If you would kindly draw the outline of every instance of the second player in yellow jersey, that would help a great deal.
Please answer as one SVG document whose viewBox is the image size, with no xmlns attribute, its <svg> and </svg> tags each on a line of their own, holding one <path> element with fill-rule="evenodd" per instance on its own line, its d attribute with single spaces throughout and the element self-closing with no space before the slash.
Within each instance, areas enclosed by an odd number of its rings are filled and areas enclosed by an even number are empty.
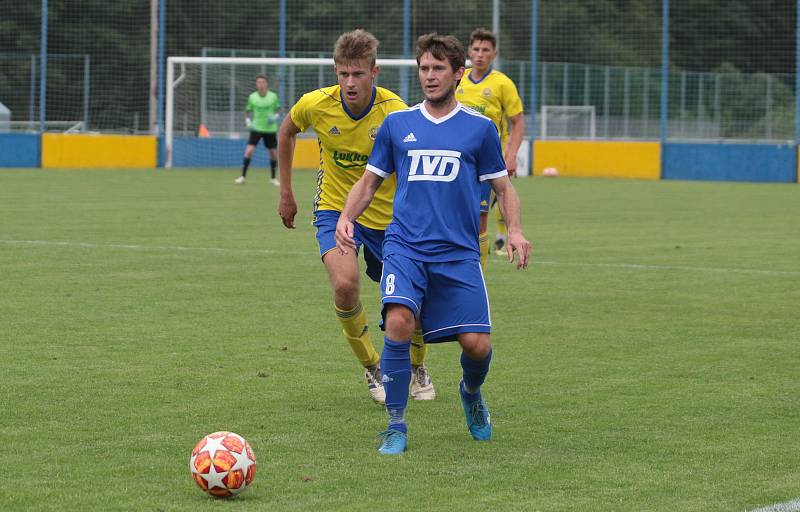
<svg viewBox="0 0 800 512">
<path fill-rule="evenodd" d="M 497 55 L 497 41 L 495 33 L 479 27 L 470 34 L 469 53 L 473 68 L 467 69 L 456 90 L 456 100 L 490 118 L 497 128 L 500 135 L 507 167 L 510 177 L 515 174 L 517 166 L 517 155 L 525 129 L 522 103 L 515 85 L 505 74 L 491 67 Z M 487 227 L 490 204 L 490 191 L 488 186 L 484 186 L 481 204 L 480 231 L 481 258 L 482 266 L 486 270 L 486 259 L 489 247 Z M 507 228 L 498 208 L 497 215 L 498 236 L 494 244 L 497 254 L 507 254 L 510 259 L 511 254 L 503 251 L 505 244 Z"/>
<path fill-rule="evenodd" d="M 353 185 L 363 174 L 377 131 L 388 113 L 406 108 L 405 104 L 395 93 L 380 87 L 374 87 L 365 111 L 357 115 L 350 111 L 342 98 L 341 86 L 335 85 L 310 92 L 301 97 L 290 111 L 291 119 L 301 132 L 312 126 L 318 137 L 321 157 L 317 193 L 314 203 L 314 211 L 327 210 L 342 211 L 346 197 Z M 397 182 L 393 179 L 383 183 L 370 207 L 359 219 L 360 224 L 370 228 L 384 230 L 391 220 L 392 212 L 392 202 Z"/>
<path fill-rule="evenodd" d="M 291 176 L 296 136 L 302 132 L 312 128 L 318 139 L 320 154 L 317 185 L 313 208 L 314 222 L 320 254 L 332 287 L 335 313 L 342 327 L 342 332 L 364 369 L 369 392 L 374 402 L 383 403 L 385 396 L 380 365 L 381 358 L 374 347 L 367 323 L 367 315 L 360 299 L 359 266 L 356 253 L 341 254 L 337 249 L 334 238 L 335 230 L 347 196 L 353 186 L 362 176 L 379 127 L 389 113 L 406 108 L 405 103 L 391 91 L 373 85 L 379 71 L 376 65 L 378 41 L 369 33 L 361 29 L 341 34 L 334 49 L 334 68 L 339 84 L 309 92 L 300 98 L 283 121 L 278 136 L 281 197 L 278 212 L 285 226 L 293 229 L 297 208 L 291 185 Z M 367 276 L 379 282 L 382 266 L 382 244 L 386 228 L 392 219 L 392 204 L 397 183 L 394 179 L 383 183 L 373 204 L 357 220 L 355 238 L 367 264 Z M 435 390 L 424 362 L 426 347 L 420 334 L 412 338 L 413 379 L 410 393 L 416 400 L 429 400 L 435 398 Z"/>
</svg>

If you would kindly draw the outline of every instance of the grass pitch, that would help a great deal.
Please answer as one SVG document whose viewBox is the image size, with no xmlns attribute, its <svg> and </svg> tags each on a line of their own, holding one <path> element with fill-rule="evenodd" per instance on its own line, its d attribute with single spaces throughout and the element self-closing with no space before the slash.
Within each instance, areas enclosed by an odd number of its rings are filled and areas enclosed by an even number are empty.
<svg viewBox="0 0 800 512">
<path fill-rule="evenodd" d="M 494 361 L 485 389 L 496 430 L 491 443 L 473 443 L 466 430 L 456 389 L 459 378 L 458 351 L 454 344 L 432 346 L 428 360 L 439 398 L 409 405 L 409 452 L 396 458 L 378 456 L 373 437 L 385 427 L 385 412 L 369 401 L 359 366 L 338 331 L 325 272 L 318 259 L 309 209 L 314 187 L 314 172 L 295 172 L 294 186 L 300 207 L 297 230 L 284 230 L 276 214 L 278 192 L 258 170 L 243 188 L 233 185 L 234 170 L 52 171 L 0 169 L 0 430 L 4 443 L 0 500 L 3 510 L 443 510 L 704 510 L 745 510 L 800 497 L 800 380 L 798 376 L 800 319 L 800 190 L 798 186 L 524 178 L 515 181 L 522 200 L 525 231 L 534 244 L 534 264 L 523 273 L 492 254 L 487 278 L 492 302 Z M 194 486 L 187 467 L 190 450 L 204 434 L 223 429 L 235 431 L 249 440 L 259 459 L 254 486 L 238 499 L 222 503 L 207 498 Z M 363 301 L 374 326 L 379 315 L 377 286 L 363 280 Z"/>
</svg>

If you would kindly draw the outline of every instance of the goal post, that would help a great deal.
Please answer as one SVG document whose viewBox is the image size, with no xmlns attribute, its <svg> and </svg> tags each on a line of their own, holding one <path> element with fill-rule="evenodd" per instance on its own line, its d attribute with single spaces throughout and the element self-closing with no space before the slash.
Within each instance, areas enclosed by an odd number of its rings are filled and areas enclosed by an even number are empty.
<svg viewBox="0 0 800 512">
<path fill-rule="evenodd" d="M 596 116 L 595 107 L 591 105 L 574 106 L 552 105 L 542 105 L 540 116 L 540 133 L 542 139 L 575 139 L 594 140 L 596 136 Z"/>
<path fill-rule="evenodd" d="M 244 113 L 248 95 L 255 90 L 255 76 L 261 72 L 267 76 L 269 89 L 279 93 L 284 116 L 302 94 L 319 88 L 337 84 L 332 58 L 222 57 L 173 57 L 167 58 L 165 112 L 165 167 L 173 167 L 176 163 L 176 136 L 188 143 L 199 135 L 219 139 L 227 139 L 228 143 L 219 142 L 214 151 L 225 151 L 225 155 L 213 154 L 208 162 L 233 161 L 241 162 L 241 139 L 246 139 L 247 131 L 244 121 Z M 402 95 L 405 101 L 412 103 L 423 98 L 415 74 L 417 64 L 415 59 L 377 59 L 377 65 L 382 69 L 376 83 Z M 213 151 L 194 144 L 192 150 Z M 199 160 L 203 155 L 195 155 Z"/>
</svg>

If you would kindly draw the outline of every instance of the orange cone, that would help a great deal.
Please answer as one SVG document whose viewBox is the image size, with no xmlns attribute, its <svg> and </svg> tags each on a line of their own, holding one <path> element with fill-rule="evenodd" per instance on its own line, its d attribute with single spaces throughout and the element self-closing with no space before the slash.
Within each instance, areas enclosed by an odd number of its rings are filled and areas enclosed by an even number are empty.
<svg viewBox="0 0 800 512">
<path fill-rule="evenodd" d="M 198 136 L 202 138 L 207 138 L 211 135 L 210 134 L 207 128 L 204 124 L 200 124 L 198 131 Z"/>
</svg>

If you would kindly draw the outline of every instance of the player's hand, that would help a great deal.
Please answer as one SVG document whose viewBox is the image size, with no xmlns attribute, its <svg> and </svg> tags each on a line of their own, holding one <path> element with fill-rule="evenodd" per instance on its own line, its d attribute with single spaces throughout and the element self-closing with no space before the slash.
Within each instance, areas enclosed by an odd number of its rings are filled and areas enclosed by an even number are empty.
<svg viewBox="0 0 800 512">
<path fill-rule="evenodd" d="M 525 239 L 521 232 L 509 232 L 507 246 L 508 262 L 512 264 L 515 258 L 515 253 L 519 255 L 519 260 L 516 269 L 527 268 L 529 261 L 529 257 L 531 249 L 531 245 L 529 241 Z"/>
<path fill-rule="evenodd" d="M 355 242 L 353 238 L 354 234 L 354 226 L 353 222 L 343 215 L 341 215 L 337 223 L 335 235 L 336 244 L 341 254 L 348 254 L 349 250 L 351 250 L 355 252 L 356 248 Z"/>
<path fill-rule="evenodd" d="M 245 117 L 245 122 L 246 126 L 248 129 L 252 127 L 253 123 L 250 117 Z"/>
<path fill-rule="evenodd" d="M 279 203 L 278 214 L 281 218 L 283 223 L 286 228 L 291 229 L 295 229 L 294 219 L 297 213 L 297 206 L 293 196 L 284 196 L 282 194 Z"/>
<path fill-rule="evenodd" d="M 507 156 L 505 159 L 506 163 L 506 167 L 508 172 L 509 177 L 515 177 L 517 170 L 517 161 L 516 156 L 511 157 Z"/>
</svg>

